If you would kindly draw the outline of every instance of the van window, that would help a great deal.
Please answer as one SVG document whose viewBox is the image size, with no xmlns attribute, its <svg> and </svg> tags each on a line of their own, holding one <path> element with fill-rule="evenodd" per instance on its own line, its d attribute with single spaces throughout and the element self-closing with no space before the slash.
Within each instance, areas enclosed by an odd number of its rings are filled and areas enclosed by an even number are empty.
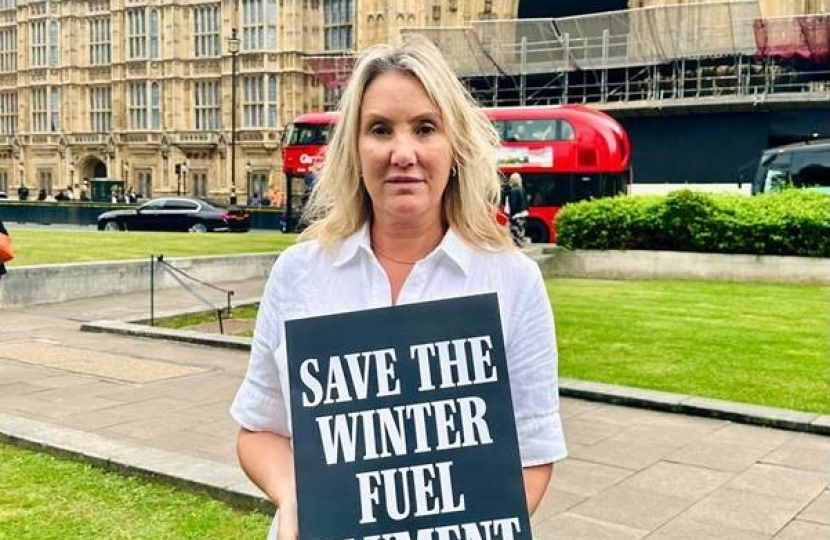
<svg viewBox="0 0 830 540">
<path fill-rule="evenodd" d="M 763 156 L 760 162 L 753 184 L 753 194 L 778 191 L 786 187 L 790 180 L 790 171 L 792 152 L 781 152 Z"/>
<path fill-rule="evenodd" d="M 805 151 L 794 153 L 792 161 L 791 170 L 793 186 L 799 188 L 806 188 L 820 186 L 826 187 L 830 186 L 830 147 L 823 149 L 817 148 L 809 151 Z"/>
</svg>

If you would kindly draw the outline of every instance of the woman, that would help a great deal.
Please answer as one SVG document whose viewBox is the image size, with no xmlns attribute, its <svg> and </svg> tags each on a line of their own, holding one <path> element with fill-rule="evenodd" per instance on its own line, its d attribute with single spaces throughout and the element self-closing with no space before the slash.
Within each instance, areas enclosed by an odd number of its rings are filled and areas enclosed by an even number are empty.
<svg viewBox="0 0 830 540">
<path fill-rule="evenodd" d="M 257 321 L 249 368 L 230 412 L 241 425 L 237 449 L 243 469 L 279 508 L 279 540 L 295 540 L 297 531 L 284 329 L 284 320 L 488 292 L 498 292 L 529 510 L 537 508 L 549 481 L 553 463 L 566 455 L 558 409 L 556 378 L 557 357 L 552 315 L 539 268 L 511 246 L 507 233 L 494 219 L 500 188 L 495 159 L 498 135 L 477 109 L 436 48 L 424 38 L 413 38 L 401 47 L 377 46 L 366 51 L 357 65 L 341 103 L 341 120 L 334 133 L 305 214 L 310 224 L 297 244 L 284 252 L 275 265 L 264 292 Z M 268 538 L 277 538 L 277 519 Z"/>
<path fill-rule="evenodd" d="M 527 202 L 525 192 L 522 186 L 522 178 L 519 173 L 513 172 L 509 178 L 509 189 L 506 205 L 508 209 L 510 233 L 515 245 L 520 247 L 524 245 L 525 227 L 525 223 L 527 215 Z"/>
<path fill-rule="evenodd" d="M 7 273 L 4 263 L 12 259 L 13 255 L 13 251 L 9 234 L 1 220 L 0 223 L 0 278 Z"/>
</svg>

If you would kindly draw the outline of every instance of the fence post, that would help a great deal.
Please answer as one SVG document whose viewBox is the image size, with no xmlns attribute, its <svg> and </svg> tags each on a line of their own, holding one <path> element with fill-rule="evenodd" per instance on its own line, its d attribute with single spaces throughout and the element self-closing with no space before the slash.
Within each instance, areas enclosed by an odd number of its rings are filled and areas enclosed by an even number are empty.
<svg viewBox="0 0 830 540">
<path fill-rule="evenodd" d="M 150 326 L 154 326 L 154 277 L 155 255 L 151 254 L 150 259 Z"/>
<path fill-rule="evenodd" d="M 520 106 L 525 106 L 526 102 L 526 91 L 527 45 L 527 37 L 523 36 L 521 40 L 521 62 L 520 85 L 520 93 L 519 100 Z"/>
</svg>

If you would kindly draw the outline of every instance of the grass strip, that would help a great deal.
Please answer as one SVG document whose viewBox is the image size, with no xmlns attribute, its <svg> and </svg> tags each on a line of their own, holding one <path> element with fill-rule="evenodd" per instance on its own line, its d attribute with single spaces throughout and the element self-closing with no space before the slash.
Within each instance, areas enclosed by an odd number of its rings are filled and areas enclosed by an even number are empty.
<svg viewBox="0 0 830 540">
<path fill-rule="evenodd" d="M 556 317 L 560 352 L 560 374 L 565 377 L 818 413 L 830 413 L 830 288 L 821 286 L 673 281 L 631 281 L 548 279 L 547 286 Z"/>
<path fill-rule="evenodd" d="M 222 233 L 196 234 L 192 233 L 124 232 L 102 232 L 93 230 L 39 229 L 17 228 L 12 224 L 7 224 L 14 242 L 15 258 L 10 267 L 30 265 L 140 259 L 162 254 L 166 257 L 184 257 L 279 252 L 296 242 L 296 235 L 276 232 Z"/>
<path fill-rule="evenodd" d="M 0 443 L 0 539 L 19 540 L 155 540 L 160 539 L 237 540 L 266 537 L 271 518 L 256 512 L 240 512 L 219 501 L 162 484 L 101 470 L 87 464 Z"/>
</svg>

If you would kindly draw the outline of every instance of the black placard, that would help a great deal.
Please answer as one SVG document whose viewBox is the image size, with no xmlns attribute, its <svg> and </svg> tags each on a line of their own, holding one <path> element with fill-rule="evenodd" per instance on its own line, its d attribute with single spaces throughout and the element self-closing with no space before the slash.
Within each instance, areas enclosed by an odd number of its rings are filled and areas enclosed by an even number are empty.
<svg viewBox="0 0 830 540">
<path fill-rule="evenodd" d="M 467 297 L 289 321 L 286 327 L 300 540 L 492 540 L 531 539 L 497 298 L 496 294 Z"/>
</svg>

